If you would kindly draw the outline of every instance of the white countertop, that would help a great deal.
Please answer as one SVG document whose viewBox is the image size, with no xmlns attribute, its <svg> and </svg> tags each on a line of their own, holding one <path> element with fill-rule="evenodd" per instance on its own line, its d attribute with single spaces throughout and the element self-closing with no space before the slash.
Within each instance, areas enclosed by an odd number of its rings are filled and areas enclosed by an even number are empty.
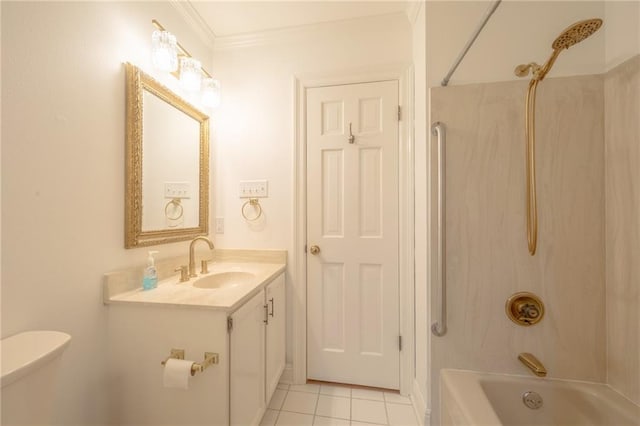
<svg viewBox="0 0 640 426">
<path fill-rule="evenodd" d="M 228 311 L 233 311 L 279 275 L 285 271 L 286 264 L 280 263 L 246 262 L 220 261 L 209 263 L 209 273 L 192 278 L 186 282 L 179 282 L 179 273 L 163 280 L 158 282 L 157 288 L 145 291 L 140 288 L 109 295 L 105 293 L 105 304 L 139 304 L 155 306 L 190 307 L 196 307 Z M 224 272 L 247 272 L 255 276 L 222 288 L 207 289 L 194 287 L 194 283 L 199 279 Z"/>
</svg>

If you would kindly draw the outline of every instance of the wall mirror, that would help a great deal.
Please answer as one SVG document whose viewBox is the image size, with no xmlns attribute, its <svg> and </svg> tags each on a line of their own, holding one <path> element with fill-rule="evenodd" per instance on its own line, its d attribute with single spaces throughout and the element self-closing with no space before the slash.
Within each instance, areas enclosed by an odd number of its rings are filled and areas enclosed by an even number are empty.
<svg viewBox="0 0 640 426">
<path fill-rule="evenodd" d="M 126 182 L 125 209 L 125 248 L 131 248 L 181 241 L 208 234 L 209 170 L 209 117 L 135 66 L 127 63 L 125 67 L 126 71 Z"/>
</svg>

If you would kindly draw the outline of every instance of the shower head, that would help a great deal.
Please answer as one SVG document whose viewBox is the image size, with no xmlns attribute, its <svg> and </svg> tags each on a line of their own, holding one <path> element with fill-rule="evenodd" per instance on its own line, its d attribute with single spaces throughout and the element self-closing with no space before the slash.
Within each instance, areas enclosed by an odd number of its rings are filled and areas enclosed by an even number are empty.
<svg viewBox="0 0 640 426">
<path fill-rule="evenodd" d="M 550 70 L 562 50 L 570 47 L 580 42 L 595 33 L 601 27 L 603 23 L 602 19 L 595 18 L 577 22 L 565 29 L 554 41 L 552 45 L 553 53 L 547 62 L 542 67 L 534 63 L 518 65 L 514 71 L 515 75 L 519 77 L 526 77 L 530 71 L 535 80 L 542 80 Z"/>
<path fill-rule="evenodd" d="M 595 18 L 577 22 L 564 30 L 555 40 L 552 45 L 552 48 L 557 51 L 558 50 L 566 49 L 580 42 L 595 33 L 601 27 L 603 22 L 602 19 Z"/>
</svg>

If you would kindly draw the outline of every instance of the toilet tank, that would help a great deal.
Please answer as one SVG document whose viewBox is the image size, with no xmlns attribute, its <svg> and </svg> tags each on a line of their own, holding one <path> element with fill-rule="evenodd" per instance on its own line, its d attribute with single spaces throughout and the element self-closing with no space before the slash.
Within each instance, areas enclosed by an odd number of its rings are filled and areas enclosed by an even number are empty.
<svg viewBox="0 0 640 426">
<path fill-rule="evenodd" d="M 1 390 L 1 422 L 2 426 L 19 425 L 45 425 L 50 424 L 54 397 L 57 368 L 61 355 L 69 344 L 71 339 L 70 335 L 57 331 L 28 331 L 0 340 Z"/>
</svg>

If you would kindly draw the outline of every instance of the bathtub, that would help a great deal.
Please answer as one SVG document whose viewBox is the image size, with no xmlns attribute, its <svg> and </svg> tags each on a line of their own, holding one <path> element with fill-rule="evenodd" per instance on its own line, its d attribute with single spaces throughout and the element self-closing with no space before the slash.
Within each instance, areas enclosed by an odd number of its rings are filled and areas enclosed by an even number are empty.
<svg viewBox="0 0 640 426">
<path fill-rule="evenodd" d="M 441 426 L 501 425 L 518 426 L 588 425 L 615 426 L 640 426 L 640 408 L 604 384 L 553 379 L 543 379 L 525 376 L 505 375 L 445 369 L 441 374 Z M 525 403 L 524 399 L 530 406 L 539 408 L 529 408 Z M 530 392 L 525 398 L 523 394 Z"/>
</svg>

